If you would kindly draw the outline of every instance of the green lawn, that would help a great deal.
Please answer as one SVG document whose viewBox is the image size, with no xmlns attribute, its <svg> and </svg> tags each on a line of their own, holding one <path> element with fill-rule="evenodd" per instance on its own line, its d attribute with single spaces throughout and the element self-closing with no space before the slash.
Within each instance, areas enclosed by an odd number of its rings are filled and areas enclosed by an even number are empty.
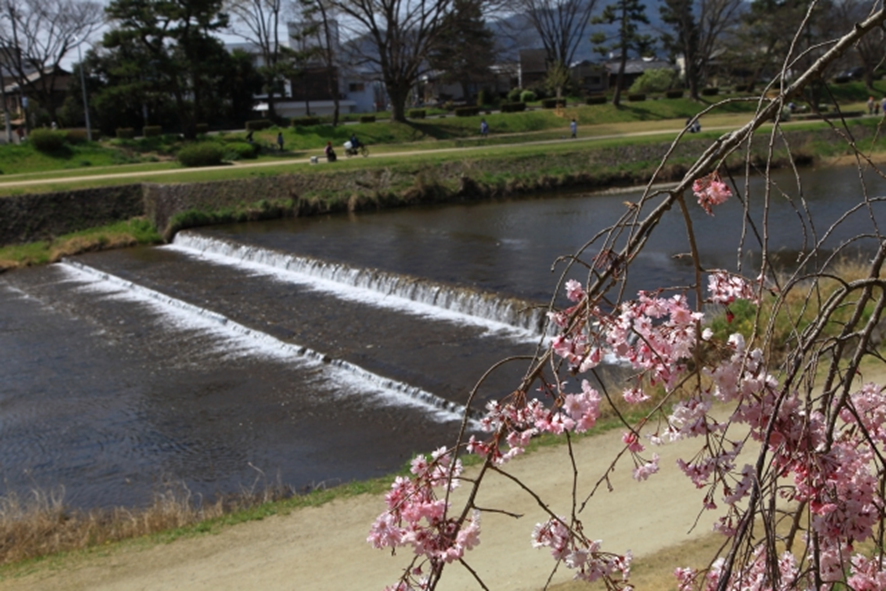
<svg viewBox="0 0 886 591">
<path fill-rule="evenodd" d="M 84 177 L 83 182 L 0 187 L 0 196 L 133 182 L 185 182 L 235 178 L 291 172 L 296 165 L 299 172 L 312 170 L 302 162 L 310 156 L 320 156 L 327 141 L 332 141 L 342 157 L 342 144 L 354 133 L 371 148 L 372 157 L 366 160 L 340 158 L 338 167 L 357 167 L 384 165 L 401 160 L 405 156 L 444 160 L 464 158 L 464 153 L 424 155 L 420 152 L 467 148 L 472 150 L 471 157 L 497 157 L 505 148 L 509 153 L 545 152 L 572 149 L 581 144 L 543 144 L 567 137 L 569 120 L 575 117 L 579 124 L 579 139 L 630 134 L 662 133 L 657 141 L 681 128 L 686 119 L 719 102 L 713 110 L 702 118 L 703 129 L 743 125 L 757 106 L 756 101 L 735 95 L 707 97 L 699 103 L 687 99 L 652 99 L 639 102 L 624 102 L 617 108 L 610 104 L 586 105 L 575 103 L 559 111 L 539 108 L 519 113 L 491 113 L 468 117 L 437 116 L 400 123 L 384 120 L 372 123 L 350 123 L 336 127 L 321 125 L 306 127 L 273 128 L 255 132 L 255 140 L 264 147 L 257 159 L 241 160 L 234 165 L 197 170 L 186 169 L 174 160 L 174 154 L 184 144 L 177 136 L 169 135 L 131 140 L 116 140 L 68 145 L 59 153 L 44 154 L 27 145 L 0 145 L 0 184 L 57 178 Z M 830 85 L 827 90 L 844 109 L 861 110 L 870 91 L 861 83 Z M 202 139 L 226 144 L 245 142 L 245 132 L 231 131 L 211 135 Z M 488 122 L 491 132 L 488 138 L 479 138 L 479 123 L 482 117 Z M 127 178 L 107 179 L 84 178 L 117 173 L 141 173 Z M 276 148 L 276 135 L 283 132 L 285 149 L 281 154 Z M 886 92 L 886 82 L 877 81 L 880 96 Z M 623 140 L 637 143 L 638 137 Z M 387 160 L 385 154 L 397 154 Z"/>
</svg>

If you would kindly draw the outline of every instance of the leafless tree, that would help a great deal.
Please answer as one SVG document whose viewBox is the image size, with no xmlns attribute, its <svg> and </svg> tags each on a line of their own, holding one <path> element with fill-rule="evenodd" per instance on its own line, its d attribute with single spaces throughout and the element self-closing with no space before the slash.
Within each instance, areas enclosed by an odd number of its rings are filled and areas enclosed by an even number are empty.
<svg viewBox="0 0 886 591">
<path fill-rule="evenodd" d="M 339 54 L 339 24 L 336 18 L 336 8 L 330 0 L 298 0 L 297 9 L 302 24 L 301 28 L 302 42 L 311 50 L 303 52 L 311 59 L 322 64 L 327 86 L 327 91 L 333 102 L 333 126 L 338 124 L 340 109 L 339 75 L 340 71 Z"/>
<path fill-rule="evenodd" d="M 576 50 L 585 37 L 585 32 L 590 21 L 591 14 L 595 7 L 596 0 L 520 0 L 517 4 L 520 11 L 524 12 L 529 21 L 537 32 L 546 51 L 549 62 L 564 64 L 568 66 L 572 63 Z"/>
<path fill-rule="evenodd" d="M 60 68 L 60 64 L 70 51 L 96 31 L 103 21 L 103 8 L 98 2 L 71 0 L 0 0 L 0 58 L 4 63 L 4 69 L 16 82 L 22 90 L 34 98 L 54 117 L 56 105 L 53 100 L 58 84 L 56 73 Z"/>
<path fill-rule="evenodd" d="M 886 57 L 886 33 L 882 28 L 878 28 L 859 40 L 854 47 L 855 53 L 861 62 L 864 72 L 865 84 L 873 90 L 874 73 L 877 67 L 881 65 Z M 833 3 L 833 25 L 843 28 L 864 19 L 875 9 L 871 2 L 862 0 L 843 0 Z"/>
<path fill-rule="evenodd" d="M 685 80 L 692 98 L 698 99 L 700 89 L 708 78 L 712 60 L 727 44 L 728 33 L 737 26 L 743 3 L 742 0 L 665 0 L 660 9 L 663 20 L 667 27 L 661 34 L 665 47 L 677 54 L 682 54 L 685 65 Z"/>
<path fill-rule="evenodd" d="M 331 5 L 344 17 L 342 22 L 351 31 L 349 48 L 357 60 L 377 69 L 385 85 L 391 104 L 391 116 L 394 121 L 405 121 L 405 108 L 408 96 L 424 71 L 427 57 L 442 32 L 447 21 L 444 17 L 452 10 L 452 0 L 331 0 Z"/>
<path fill-rule="evenodd" d="M 230 11 L 234 15 L 236 23 L 244 28 L 235 27 L 237 34 L 256 47 L 261 63 L 257 68 L 265 82 L 265 90 L 267 94 L 268 112 L 271 119 L 276 118 L 275 99 L 280 84 L 290 70 L 292 57 L 288 47 L 281 41 L 279 32 L 284 16 L 284 8 L 286 4 L 284 0 L 234 0 L 230 5 Z"/>
</svg>

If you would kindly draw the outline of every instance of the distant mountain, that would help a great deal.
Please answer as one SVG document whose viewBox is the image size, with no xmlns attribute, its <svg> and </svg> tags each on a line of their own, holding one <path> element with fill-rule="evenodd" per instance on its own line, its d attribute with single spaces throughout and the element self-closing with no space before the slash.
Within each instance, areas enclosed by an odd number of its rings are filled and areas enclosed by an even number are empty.
<svg viewBox="0 0 886 591">
<path fill-rule="evenodd" d="M 541 38 L 526 16 L 522 14 L 514 14 L 500 19 L 488 18 L 487 25 L 495 36 L 499 48 L 501 61 L 518 61 L 519 51 L 523 49 L 543 48 Z M 594 49 L 589 37 L 598 32 L 604 32 L 608 36 L 614 36 L 617 31 L 617 25 L 600 25 L 588 24 L 574 56 L 574 61 L 590 60 L 600 62 L 601 56 Z M 643 25 L 642 32 L 658 39 L 662 31 L 668 27 L 661 19 L 659 9 L 661 0 L 646 0 L 646 15 L 651 25 Z M 610 0 L 597 0 L 591 16 L 600 14 Z M 656 54 L 663 57 L 666 53 L 658 46 Z"/>
</svg>

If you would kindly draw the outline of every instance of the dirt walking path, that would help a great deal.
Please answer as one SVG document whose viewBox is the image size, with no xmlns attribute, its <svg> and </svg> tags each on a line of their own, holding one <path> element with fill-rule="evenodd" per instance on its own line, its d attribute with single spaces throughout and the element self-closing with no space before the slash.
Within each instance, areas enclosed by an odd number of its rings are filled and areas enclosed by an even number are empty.
<svg viewBox="0 0 886 591">
<path fill-rule="evenodd" d="M 613 139 L 659 135 L 676 135 L 681 129 L 670 129 L 585 136 L 574 139 L 562 139 L 529 141 L 520 143 L 487 145 L 479 142 L 477 146 L 464 146 L 460 147 L 390 152 L 377 152 L 376 157 L 388 157 L 403 158 L 455 152 L 467 153 L 478 150 L 506 150 L 521 146 L 559 144 L 566 142 L 586 143 Z M 184 174 L 210 170 L 219 170 L 218 166 L 210 167 L 176 168 L 150 171 L 85 175 L 65 177 L 52 177 L 24 180 L 7 180 L 14 175 L 5 175 L 6 180 L 0 181 L 0 189 L 7 188 L 37 186 L 49 184 L 72 183 L 80 183 L 90 181 L 118 180 L 122 182 L 137 178 L 151 178 Z M 248 163 L 238 162 L 234 165 L 238 168 L 258 169 L 266 167 L 286 165 L 302 166 L 311 164 L 310 158 L 294 158 Z M 721 127 L 712 127 L 705 130 L 732 130 L 731 125 Z M 319 165 L 323 166 L 329 164 L 321 157 Z M 321 151 L 318 147 L 317 156 L 321 156 Z"/>
<path fill-rule="evenodd" d="M 0 590 L 110 591 L 213 590 L 313 591 L 380 590 L 396 581 L 410 554 L 404 549 L 399 557 L 371 548 L 365 541 L 370 524 L 383 507 L 382 497 L 365 495 L 254 522 L 233 526 L 217 534 L 181 540 L 145 549 L 121 548 L 106 555 L 67 559 L 58 570 L 43 569 L 24 577 L 0 582 Z M 708 513 L 688 535 L 699 513 L 701 494 L 675 467 L 675 458 L 697 448 L 698 442 L 688 441 L 653 449 L 661 455 L 662 472 L 639 484 L 631 478 L 631 460 L 621 463 L 610 477 L 614 492 L 601 488 L 582 515 L 588 536 L 604 541 L 604 550 L 622 553 L 630 548 L 638 558 L 680 542 L 709 533 L 712 521 Z M 466 557 L 491 590 L 524 591 L 541 589 L 554 563 L 548 551 L 532 549 L 529 538 L 535 524 L 546 518 L 530 496 L 499 475 L 483 489 L 476 504 L 489 508 L 504 508 L 524 515 L 520 520 L 494 513 L 483 513 L 481 544 Z M 567 513 L 571 494 L 570 467 L 565 445 L 541 450 L 508 464 L 511 471 L 520 478 L 531 478 L 542 497 L 550 500 L 553 512 Z M 583 475 L 578 491 L 587 491 L 622 448 L 619 432 L 584 439 L 577 445 L 576 458 Z M 458 590 L 478 588 L 465 569 L 455 566 L 446 574 L 439 589 Z M 568 572 L 559 572 L 554 581 L 571 580 Z"/>
</svg>

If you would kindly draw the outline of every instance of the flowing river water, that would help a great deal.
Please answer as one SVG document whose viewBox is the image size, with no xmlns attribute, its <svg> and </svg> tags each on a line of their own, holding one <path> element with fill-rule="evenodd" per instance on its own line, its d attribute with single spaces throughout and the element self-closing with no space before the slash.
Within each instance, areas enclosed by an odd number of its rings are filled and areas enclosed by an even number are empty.
<svg viewBox="0 0 886 591">
<path fill-rule="evenodd" d="M 389 473 L 413 455 L 452 441 L 471 388 L 493 363 L 505 357 L 533 355 L 540 340 L 539 326 L 563 267 L 551 265 L 615 220 L 637 193 L 552 195 L 522 200 L 414 208 L 223 226 L 180 232 L 172 245 L 86 254 L 55 265 L 0 275 L 0 351 L 0 468 L 7 491 L 64 490 L 67 504 L 80 507 L 145 504 L 169 482 L 184 484 L 192 493 L 206 497 L 239 492 L 279 481 L 300 490 Z M 803 248 L 803 236 L 822 231 L 859 198 L 858 175 L 854 168 L 804 172 L 806 206 L 818 226 L 805 225 L 787 200 L 775 197 L 769 213 L 773 249 L 792 254 Z M 688 245 L 679 210 L 669 212 L 630 274 L 629 290 L 689 283 Z M 740 203 L 733 199 L 710 216 L 692 205 L 694 225 L 707 267 L 736 268 Z M 528 362 L 514 361 L 493 372 L 478 390 L 473 409 L 514 389 Z M 830 239 L 832 244 L 871 228 L 882 204 L 849 215 Z M 868 177 L 868 195 L 884 195 L 886 183 Z M 791 177 L 781 174 L 778 186 L 791 187 Z M 610 366 L 608 375 L 614 380 L 621 370 Z M 864 251 L 876 241 L 858 243 Z"/>
</svg>

